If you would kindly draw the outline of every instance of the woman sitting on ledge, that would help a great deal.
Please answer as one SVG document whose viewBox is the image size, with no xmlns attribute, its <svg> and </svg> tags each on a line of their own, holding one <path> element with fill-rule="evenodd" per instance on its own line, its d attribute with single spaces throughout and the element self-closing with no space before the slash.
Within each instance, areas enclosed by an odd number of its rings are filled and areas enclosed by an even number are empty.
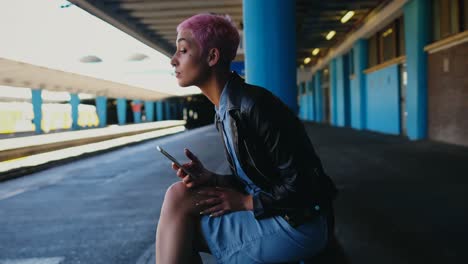
<svg viewBox="0 0 468 264">
<path fill-rule="evenodd" d="M 219 263 L 275 263 L 299 261 L 313 257 L 326 246 L 333 227 L 332 200 L 336 192 L 335 186 L 326 174 L 301 122 L 291 110 L 270 92 L 260 87 L 248 84 L 234 72 L 230 72 L 230 63 L 235 57 L 239 42 L 239 34 L 229 17 L 210 14 L 198 14 L 184 21 L 177 28 L 177 50 L 171 60 L 179 85 L 183 87 L 194 85 L 200 88 L 202 92 L 214 105 L 216 112 L 215 123 L 221 137 L 232 174 L 228 175 L 218 175 L 205 168 L 200 160 L 186 148 L 184 153 L 191 161 L 183 165 L 196 179 L 186 174 L 173 163 L 173 168 L 182 181 L 172 185 L 166 192 L 156 235 L 156 264 L 177 263 L 202 263 L 198 252 L 210 252 Z"/>
</svg>

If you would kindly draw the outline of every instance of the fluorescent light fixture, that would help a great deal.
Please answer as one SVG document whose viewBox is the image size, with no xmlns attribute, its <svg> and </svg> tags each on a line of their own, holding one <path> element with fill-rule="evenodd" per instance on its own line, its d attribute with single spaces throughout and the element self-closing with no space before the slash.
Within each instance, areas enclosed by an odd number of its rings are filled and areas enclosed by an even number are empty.
<svg viewBox="0 0 468 264">
<path fill-rule="evenodd" d="M 311 60 L 311 59 L 312 58 L 308 57 L 304 59 L 304 64 L 308 64 Z"/>
<path fill-rule="evenodd" d="M 332 30 L 326 35 L 326 39 L 329 40 L 330 40 L 336 35 L 336 31 Z"/>
<path fill-rule="evenodd" d="M 341 23 L 343 23 L 343 24 L 347 22 L 354 16 L 355 12 L 353 11 L 348 11 L 341 19 Z"/>
<path fill-rule="evenodd" d="M 314 56 L 319 55 L 317 54 L 321 51 L 320 50 L 319 48 L 315 48 L 312 52 L 313 57 Z"/>
</svg>

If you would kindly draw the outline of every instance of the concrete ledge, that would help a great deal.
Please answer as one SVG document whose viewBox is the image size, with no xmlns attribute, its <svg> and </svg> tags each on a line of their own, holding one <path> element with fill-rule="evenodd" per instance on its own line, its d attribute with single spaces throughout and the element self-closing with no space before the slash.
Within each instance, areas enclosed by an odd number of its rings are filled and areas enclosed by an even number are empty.
<svg viewBox="0 0 468 264">
<path fill-rule="evenodd" d="M 77 131 L 71 131 L 59 133 L 38 135 L 33 136 L 0 140 L 0 162 L 16 159 L 28 156 L 51 151 L 98 142 L 121 137 L 134 135 L 157 130 L 183 125 L 185 125 L 186 121 L 173 120 L 175 121 L 163 121 L 122 126 L 112 126 L 104 128 L 99 128 Z"/>
<path fill-rule="evenodd" d="M 152 125 L 141 126 L 131 132 L 129 131 L 113 133 L 105 140 L 103 135 L 79 139 L 72 140 L 73 144 L 59 149 L 54 150 L 45 148 L 40 148 L 43 152 L 36 154 L 15 159 L 0 162 L 0 182 L 11 179 L 42 170 L 68 162 L 116 149 L 122 147 L 140 143 L 149 140 L 166 136 L 185 131 L 184 125 L 186 121 L 179 121 L 171 123 L 160 124 L 150 129 L 147 127 Z M 32 148 L 40 147 L 42 145 L 32 144 Z M 94 139 L 94 142 L 85 144 L 85 141 L 90 142 Z M 54 134 L 46 136 L 56 136 L 59 134 Z M 50 144 L 60 144 L 60 142 L 55 142 Z M 131 130 L 128 127 L 124 130 Z"/>
</svg>

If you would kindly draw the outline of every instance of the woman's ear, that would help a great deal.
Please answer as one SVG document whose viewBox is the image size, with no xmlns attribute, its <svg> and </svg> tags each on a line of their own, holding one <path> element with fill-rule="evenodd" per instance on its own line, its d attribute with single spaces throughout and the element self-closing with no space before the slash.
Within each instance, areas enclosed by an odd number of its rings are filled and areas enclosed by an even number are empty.
<svg viewBox="0 0 468 264">
<path fill-rule="evenodd" d="M 208 64 L 210 67 L 214 66 L 219 62 L 220 58 L 220 53 L 218 48 L 213 48 L 209 50 L 208 55 Z"/>
</svg>

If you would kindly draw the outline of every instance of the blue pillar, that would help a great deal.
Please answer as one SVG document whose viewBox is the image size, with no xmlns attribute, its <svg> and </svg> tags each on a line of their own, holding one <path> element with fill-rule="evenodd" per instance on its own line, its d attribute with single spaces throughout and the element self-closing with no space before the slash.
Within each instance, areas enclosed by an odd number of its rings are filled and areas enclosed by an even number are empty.
<svg viewBox="0 0 468 264">
<path fill-rule="evenodd" d="M 351 108 L 351 126 L 356 129 L 365 129 L 367 126 L 366 115 L 367 117 L 367 109 L 366 76 L 363 71 L 367 68 L 368 62 L 368 43 L 366 39 L 360 39 L 354 44 L 353 51 L 354 74 L 354 78 L 351 82 L 350 86 Z"/>
<path fill-rule="evenodd" d="M 170 120 L 172 119 L 171 110 L 171 105 L 169 101 L 165 101 L 164 103 L 165 109 L 165 120 Z"/>
<path fill-rule="evenodd" d="M 301 82 L 299 85 L 299 92 L 298 90 L 299 98 L 299 116 L 301 120 L 305 120 L 306 118 L 306 104 L 305 87 L 304 83 Z"/>
<path fill-rule="evenodd" d="M 145 101 L 145 110 L 146 120 L 147 122 L 151 122 L 154 121 L 154 102 L 150 101 Z"/>
<path fill-rule="evenodd" d="M 243 1 L 243 14 L 245 45 L 245 62 L 246 82 L 261 86 L 271 91 L 290 107 L 297 114 L 296 73 L 296 1 L 292 0 L 256 0 L 254 1 Z"/>
<path fill-rule="evenodd" d="M 162 121 L 164 116 L 163 115 L 163 103 L 162 101 L 158 101 L 157 100 L 156 105 L 157 121 Z"/>
<path fill-rule="evenodd" d="M 330 78 L 330 112 L 331 120 L 330 120 L 332 125 L 337 125 L 337 108 L 336 110 L 337 102 L 337 82 L 336 77 L 337 79 L 336 59 L 332 59 L 330 63 L 330 68 L 329 72 Z"/>
<path fill-rule="evenodd" d="M 118 98 L 117 101 L 117 113 L 118 121 L 119 125 L 125 125 L 126 123 L 126 113 L 127 103 L 125 98 Z"/>
<path fill-rule="evenodd" d="M 35 133 L 39 134 L 42 133 L 41 123 L 42 119 L 42 95 L 41 97 L 42 90 L 40 89 L 31 89 L 32 95 L 32 100 L 34 117 L 33 122 L 34 120 L 35 129 Z"/>
<path fill-rule="evenodd" d="M 315 85 L 314 83 L 315 97 L 314 95 L 315 103 L 315 111 L 316 115 L 315 117 L 317 122 L 323 122 L 324 118 L 323 113 L 323 94 L 321 82 L 321 71 L 317 71 L 315 74 L 314 79 Z"/>
<path fill-rule="evenodd" d="M 307 100 L 307 120 L 314 121 L 315 121 L 314 97 L 315 95 L 313 89 L 313 80 L 310 80 L 306 82 Z"/>
<path fill-rule="evenodd" d="M 99 127 L 105 127 L 107 124 L 107 97 L 103 96 L 97 96 L 95 100 L 96 100 L 96 109 L 99 121 Z"/>
<path fill-rule="evenodd" d="M 132 110 L 134 118 L 134 123 L 141 123 L 141 110 L 142 104 L 141 100 L 133 100 L 132 103 Z"/>
<path fill-rule="evenodd" d="M 407 78 L 406 97 L 407 125 L 407 134 L 409 138 L 414 140 L 419 139 L 423 139 L 427 137 L 427 55 L 424 50 L 424 46 L 428 44 L 429 40 L 430 22 L 429 24 L 430 12 L 430 1 L 422 0 L 409 0 L 404 7 L 404 22 L 405 40 L 406 56 L 407 72 L 408 80 Z"/>
<path fill-rule="evenodd" d="M 80 101 L 78 94 L 74 93 L 71 93 L 70 96 L 71 111 L 72 121 L 72 128 L 73 130 L 77 130 L 79 127 L 78 123 L 78 119 L 79 115 L 78 108 Z"/>
</svg>

